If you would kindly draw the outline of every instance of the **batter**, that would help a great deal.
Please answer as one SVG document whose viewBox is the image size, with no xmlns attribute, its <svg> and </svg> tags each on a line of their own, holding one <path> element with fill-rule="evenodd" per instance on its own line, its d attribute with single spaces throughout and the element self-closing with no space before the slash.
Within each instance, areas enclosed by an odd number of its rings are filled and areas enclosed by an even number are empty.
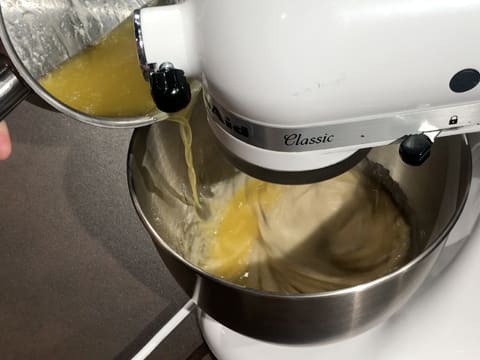
<svg viewBox="0 0 480 360">
<path fill-rule="evenodd" d="M 310 185 L 288 186 L 267 183 L 240 175 L 231 182 L 219 184 L 215 190 L 215 196 L 210 205 L 216 215 L 201 226 L 202 238 L 209 243 L 207 254 L 200 265 L 207 271 L 223 278 L 251 288 L 283 293 L 308 293 L 341 289 L 369 281 L 390 273 L 406 263 L 410 240 L 410 228 L 388 193 L 378 184 L 358 170 L 353 170 L 330 180 Z"/>
</svg>

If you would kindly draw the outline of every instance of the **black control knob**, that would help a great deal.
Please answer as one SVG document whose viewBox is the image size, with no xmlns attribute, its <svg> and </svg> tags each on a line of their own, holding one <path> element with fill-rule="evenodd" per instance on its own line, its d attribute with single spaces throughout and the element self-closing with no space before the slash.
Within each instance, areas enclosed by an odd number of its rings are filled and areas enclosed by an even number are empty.
<svg viewBox="0 0 480 360">
<path fill-rule="evenodd" d="M 189 103 L 191 99 L 191 93 L 190 86 L 185 76 L 184 71 L 176 69 L 172 66 L 166 66 L 162 65 L 159 69 L 150 72 L 150 82 L 151 94 L 158 109 L 164 112 L 171 113 L 179 111 L 185 108 Z"/>
<path fill-rule="evenodd" d="M 423 134 L 417 134 L 415 135 L 411 135 L 406 137 L 402 142 L 399 149 L 399 153 L 403 161 L 407 164 L 414 166 L 419 166 L 423 164 L 428 158 L 430 156 L 431 148 L 433 144 L 429 137 Z"/>
</svg>

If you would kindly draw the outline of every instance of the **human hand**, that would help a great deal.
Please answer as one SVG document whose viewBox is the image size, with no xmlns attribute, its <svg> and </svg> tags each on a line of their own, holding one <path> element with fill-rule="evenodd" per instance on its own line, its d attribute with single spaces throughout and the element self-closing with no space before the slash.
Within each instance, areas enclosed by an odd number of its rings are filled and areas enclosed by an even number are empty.
<svg viewBox="0 0 480 360">
<path fill-rule="evenodd" d="M 5 121 L 0 121 L 0 160 L 4 160 L 8 158 L 10 156 L 12 148 L 11 142 L 7 125 Z"/>
</svg>

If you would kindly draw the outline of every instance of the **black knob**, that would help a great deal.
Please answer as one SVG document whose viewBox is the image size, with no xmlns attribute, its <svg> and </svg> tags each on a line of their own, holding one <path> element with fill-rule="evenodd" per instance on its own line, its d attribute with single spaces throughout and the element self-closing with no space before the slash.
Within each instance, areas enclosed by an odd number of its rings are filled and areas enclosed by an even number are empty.
<svg viewBox="0 0 480 360">
<path fill-rule="evenodd" d="M 431 152 L 431 148 L 433 144 L 429 137 L 423 134 L 418 134 L 416 135 L 411 135 L 406 137 L 402 142 L 399 149 L 399 153 L 403 161 L 408 164 L 414 166 L 419 166 L 423 164 L 428 158 Z"/>
<path fill-rule="evenodd" d="M 185 108 L 189 103 L 191 99 L 191 92 L 189 84 L 182 70 L 174 68 L 170 66 L 161 66 L 160 69 L 150 72 L 150 82 L 151 94 L 158 109 L 164 112 L 171 113 L 179 111 Z"/>
</svg>

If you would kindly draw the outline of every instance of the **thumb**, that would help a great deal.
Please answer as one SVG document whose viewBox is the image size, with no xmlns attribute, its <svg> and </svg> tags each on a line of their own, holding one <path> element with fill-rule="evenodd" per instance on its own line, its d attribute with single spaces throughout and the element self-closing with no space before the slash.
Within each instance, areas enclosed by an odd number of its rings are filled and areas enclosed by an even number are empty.
<svg viewBox="0 0 480 360">
<path fill-rule="evenodd" d="M 8 158 L 11 154 L 12 148 L 11 142 L 7 125 L 5 121 L 0 121 L 0 160 L 4 160 Z"/>
</svg>

